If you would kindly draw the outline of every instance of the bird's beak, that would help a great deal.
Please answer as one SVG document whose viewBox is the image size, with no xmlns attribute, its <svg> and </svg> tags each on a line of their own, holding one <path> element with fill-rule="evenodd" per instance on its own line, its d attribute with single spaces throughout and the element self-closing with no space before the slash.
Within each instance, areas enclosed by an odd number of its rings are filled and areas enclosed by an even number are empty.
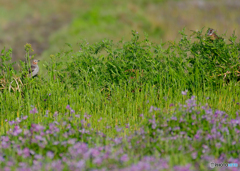
<svg viewBox="0 0 240 171">
<path fill-rule="evenodd" d="M 39 59 L 38 62 L 40 61 Z"/>
</svg>

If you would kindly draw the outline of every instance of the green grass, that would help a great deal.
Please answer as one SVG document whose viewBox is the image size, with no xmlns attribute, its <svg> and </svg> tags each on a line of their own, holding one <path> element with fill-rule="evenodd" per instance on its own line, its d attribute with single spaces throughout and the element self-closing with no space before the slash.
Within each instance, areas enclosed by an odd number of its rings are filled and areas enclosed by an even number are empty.
<svg viewBox="0 0 240 171">
<path fill-rule="evenodd" d="M 27 65 L 21 62 L 22 72 L 15 71 L 11 62 L 11 51 L 2 50 L 1 81 L 0 105 L 1 117 L 1 135 L 9 137 L 14 144 L 2 137 L 3 144 L 0 149 L 2 160 L 18 163 L 10 168 L 22 167 L 21 162 L 31 167 L 37 160 L 47 164 L 60 160 L 64 163 L 63 170 L 67 170 L 73 166 L 64 160 L 68 159 L 73 162 L 85 161 L 85 170 L 95 168 L 99 169 L 105 167 L 110 171 L 113 167 L 118 169 L 132 167 L 147 156 L 153 157 L 152 165 L 159 163 L 158 159 L 167 160 L 169 169 L 178 170 L 176 164 L 182 167 L 187 164 L 196 170 L 206 170 L 209 163 L 208 158 L 219 160 L 220 156 L 226 155 L 225 162 L 239 158 L 238 136 L 239 126 L 233 119 L 238 119 L 240 97 L 239 80 L 239 45 L 234 34 L 230 37 L 231 43 L 224 40 L 210 40 L 202 30 L 192 35 L 194 39 L 190 38 L 183 30 L 179 32 L 183 38 L 179 41 L 156 44 L 151 42 L 146 33 L 144 38 L 137 32 L 132 30 L 132 37 L 130 41 L 121 41 L 116 43 L 107 39 L 91 44 L 84 41 L 78 44 L 79 49 L 75 52 L 71 44 L 67 43 L 68 48 L 64 51 L 50 56 L 50 61 L 43 63 L 47 73 L 34 78 L 26 78 Z M 97 150 L 96 156 L 84 157 L 88 154 L 78 153 L 76 149 L 81 149 L 83 145 L 90 149 L 89 154 Z M 98 148 L 107 148 L 108 146 L 112 147 L 110 160 L 105 160 L 101 158 L 108 150 L 98 151 Z M 32 47 L 28 43 L 25 47 L 27 62 Z M 9 163 L 2 162 L 1 167 L 8 167 Z M 5 140 L 8 144 L 11 148 L 4 148 Z M 29 150 L 33 150 L 35 154 L 29 155 Z M 49 157 L 49 152 L 54 154 L 54 158 Z M 79 143 L 86 143 L 79 147 Z M 20 147 L 13 145 L 18 143 Z M 99 159 L 97 153 L 101 153 Z M 37 155 L 46 156 L 42 158 Z"/>
<path fill-rule="evenodd" d="M 238 77 L 235 73 L 239 67 L 239 63 L 235 63 L 239 58 L 238 53 L 232 53 L 231 59 L 225 55 L 229 49 L 237 52 L 238 44 L 228 45 L 223 42 L 215 42 L 209 43 L 209 41 L 200 36 L 200 42 L 190 43 L 183 33 L 184 38 L 180 42 L 170 43 L 168 48 L 164 50 L 161 45 L 152 44 L 147 38 L 143 41 L 139 41 L 139 35 L 133 32 L 132 41 L 120 42 L 115 45 L 112 41 L 105 40 L 101 42 L 90 45 L 84 42 L 80 45 L 81 49 L 79 52 L 73 52 L 70 45 L 70 50 L 51 56 L 51 62 L 45 62 L 45 66 L 48 71 L 47 75 L 41 75 L 35 79 L 22 80 L 25 86 L 20 87 L 19 91 L 9 91 L 10 80 L 6 85 L 1 96 L 1 112 L 2 134 L 6 131 L 4 120 L 12 120 L 17 117 L 23 116 L 29 112 L 33 106 L 37 108 L 39 112 L 38 117 L 30 115 L 30 117 L 38 123 L 44 122 L 46 109 L 51 117 L 56 110 L 62 114 L 67 113 L 66 106 L 68 105 L 83 117 L 84 112 L 92 116 L 89 121 L 93 127 L 100 130 L 104 129 L 106 120 L 110 126 L 123 126 L 129 123 L 136 129 L 139 127 L 139 115 L 148 111 L 151 106 L 158 106 L 166 115 L 170 115 L 174 112 L 173 108 L 178 106 L 179 103 L 184 103 L 187 98 L 183 98 L 181 92 L 188 89 L 188 97 L 193 95 L 197 97 L 199 103 L 203 104 L 207 103 L 213 108 L 226 111 L 233 117 L 239 108 L 237 104 L 240 92 L 237 81 Z M 99 125 L 98 118 L 103 118 L 103 125 Z M 13 80 L 13 78 L 2 75 L 2 79 L 8 79 Z M 232 70 L 230 74 L 224 77 L 224 72 Z M 187 55 L 190 50 L 193 55 Z M 168 107 L 173 103 L 175 107 Z M 215 49 L 220 46 L 224 48 L 220 49 Z"/>
</svg>

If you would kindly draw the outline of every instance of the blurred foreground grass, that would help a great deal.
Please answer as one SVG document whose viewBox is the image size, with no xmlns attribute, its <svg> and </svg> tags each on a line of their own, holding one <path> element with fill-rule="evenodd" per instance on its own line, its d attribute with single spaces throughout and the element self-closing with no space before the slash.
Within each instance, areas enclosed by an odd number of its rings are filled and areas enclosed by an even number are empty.
<svg viewBox="0 0 240 171">
<path fill-rule="evenodd" d="M 127 41 L 130 37 L 130 30 L 136 30 L 141 34 L 144 32 L 148 33 L 151 41 L 158 43 L 165 41 L 176 40 L 181 38 L 177 31 L 187 27 L 186 33 L 190 35 L 190 30 L 199 30 L 203 27 L 217 29 L 219 34 L 223 34 L 226 32 L 229 37 L 235 29 L 236 35 L 240 37 L 239 29 L 240 17 L 239 10 L 240 3 L 235 0 L 223 1 L 225 0 L 202 0 L 188 1 L 184 0 L 180 1 L 172 0 L 167 1 L 165 0 L 133 0 L 129 1 L 125 0 L 121 1 L 113 0 L 103 0 L 99 1 L 85 0 L 76 1 L 72 0 L 65 1 L 53 0 L 48 1 L 46 0 L 35 2 L 27 0 L 25 1 L 7 1 L 1 0 L 0 23 L 1 21 L 0 34 L 1 38 L 0 43 L 1 47 L 5 46 L 13 48 L 13 60 L 24 59 L 24 50 L 23 46 L 27 43 L 31 43 L 35 51 L 31 54 L 36 54 L 36 57 L 49 61 L 49 54 L 54 54 L 65 48 L 64 44 L 68 42 L 72 44 L 75 50 L 79 49 L 76 43 L 83 39 L 91 43 L 107 38 L 118 42 L 122 37 Z"/>
</svg>

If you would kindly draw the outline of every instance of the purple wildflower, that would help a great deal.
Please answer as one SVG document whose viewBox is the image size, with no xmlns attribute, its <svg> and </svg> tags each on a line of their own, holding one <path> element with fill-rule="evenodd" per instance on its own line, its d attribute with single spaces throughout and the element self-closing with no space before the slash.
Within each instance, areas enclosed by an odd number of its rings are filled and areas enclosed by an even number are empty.
<svg viewBox="0 0 240 171">
<path fill-rule="evenodd" d="M 15 136 L 19 135 L 22 131 L 22 130 L 19 126 L 15 126 L 13 130 L 13 131 L 12 135 Z"/>
<path fill-rule="evenodd" d="M 26 158 L 30 156 L 30 150 L 28 148 L 24 148 L 22 151 L 24 159 L 25 158 Z"/>
<path fill-rule="evenodd" d="M 123 129 L 121 128 L 117 127 L 115 128 L 117 132 L 119 132 Z"/>
<path fill-rule="evenodd" d="M 35 153 L 34 158 L 38 160 L 42 159 L 42 155 L 36 154 Z"/>
<path fill-rule="evenodd" d="M 53 117 L 57 117 L 58 116 L 58 112 L 56 111 L 55 110 Z"/>
<path fill-rule="evenodd" d="M 30 111 L 31 114 L 35 114 L 39 112 L 37 111 L 36 107 L 35 107 L 31 110 Z"/>
<path fill-rule="evenodd" d="M 192 159 L 196 159 L 197 158 L 197 154 L 199 153 L 196 152 L 193 152 L 192 155 L 191 153 Z"/>
<path fill-rule="evenodd" d="M 70 105 L 68 105 L 67 104 L 66 109 L 71 110 Z"/>
<path fill-rule="evenodd" d="M 120 144 L 122 142 L 122 138 L 116 138 L 113 140 L 115 143 L 116 144 Z"/>
<path fill-rule="evenodd" d="M 101 164 L 103 161 L 102 157 L 98 157 L 94 159 L 93 162 L 93 163 L 97 164 Z"/>
<path fill-rule="evenodd" d="M 80 169 L 80 168 L 84 168 L 85 166 L 85 161 L 83 160 L 78 161 L 75 165 L 76 167 Z"/>
<path fill-rule="evenodd" d="M 9 125 L 11 125 L 15 124 L 15 121 L 9 121 Z"/>
<path fill-rule="evenodd" d="M 120 161 L 123 162 L 127 162 L 129 159 L 127 154 L 125 154 L 121 156 Z"/>
<path fill-rule="evenodd" d="M 187 95 L 188 90 L 184 90 L 186 91 L 182 91 L 182 95 Z"/>
<path fill-rule="evenodd" d="M 48 151 L 46 155 L 47 155 L 47 158 L 48 156 L 51 160 L 54 156 L 54 153 L 52 151 Z"/>
</svg>

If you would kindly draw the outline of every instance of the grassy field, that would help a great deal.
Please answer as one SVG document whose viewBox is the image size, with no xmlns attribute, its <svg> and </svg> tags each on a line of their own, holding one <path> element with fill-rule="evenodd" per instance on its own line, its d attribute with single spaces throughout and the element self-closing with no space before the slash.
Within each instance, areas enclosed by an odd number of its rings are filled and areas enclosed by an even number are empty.
<svg viewBox="0 0 240 171">
<path fill-rule="evenodd" d="M 173 171 L 240 170 L 240 87 L 240 51 L 239 12 L 240 3 L 236 0 L 197 0 L 193 1 L 183 0 L 81 0 L 77 1 L 73 0 L 11 1 L 0 0 L 0 49 L 2 49 L 0 58 L 0 140 L 0 170 L 9 171 L 42 170 L 67 171 L 71 170 L 102 171 L 109 170 L 132 171 Z M 21 61 L 29 61 L 29 58 L 41 59 L 39 76 L 34 78 L 25 77 L 29 65 Z M 212 41 L 206 34 L 209 28 L 214 28 L 222 39 Z M 210 168 L 210 162 L 238 164 L 238 167 L 220 167 Z"/>
<path fill-rule="evenodd" d="M 240 133 L 239 116 L 240 101 L 239 76 L 240 67 L 239 58 L 239 44 L 235 35 L 224 40 L 220 39 L 213 41 L 206 36 L 206 31 L 201 30 L 190 35 L 186 35 L 182 29 L 180 41 L 173 41 L 161 43 L 153 43 L 148 36 L 132 31 L 131 40 L 123 40 L 115 43 L 107 38 L 91 44 L 83 40 L 78 45 L 78 50 L 74 50 L 71 44 L 67 43 L 67 48 L 63 51 L 50 56 L 50 60 L 42 63 L 47 73 L 34 78 L 23 77 L 27 70 L 26 64 L 21 63 L 21 72 L 14 70 L 11 61 L 11 50 L 2 50 L 0 106 L 1 114 L 1 127 L 0 164 L 1 170 L 136 170 L 185 170 L 209 170 L 209 162 L 220 163 L 235 163 L 240 164 L 239 137 Z M 28 43 L 25 47 L 26 58 L 28 59 L 32 46 Z M 221 167 L 212 170 L 239 170 L 239 166 L 231 168 Z"/>
</svg>

